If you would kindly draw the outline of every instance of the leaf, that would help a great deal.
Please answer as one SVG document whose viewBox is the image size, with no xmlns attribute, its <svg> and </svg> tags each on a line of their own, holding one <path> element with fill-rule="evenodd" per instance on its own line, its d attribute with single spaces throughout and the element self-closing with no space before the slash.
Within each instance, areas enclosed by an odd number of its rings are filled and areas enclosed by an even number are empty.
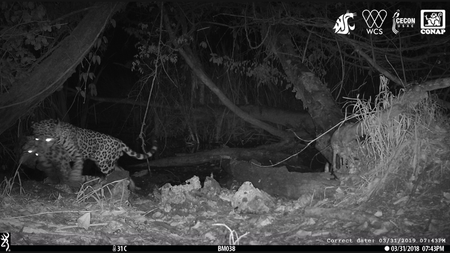
<svg viewBox="0 0 450 253">
<path fill-rule="evenodd" d="M 43 5 L 39 5 L 37 8 L 38 15 L 39 19 L 43 19 L 43 18 L 46 14 L 46 10 Z"/>
<path fill-rule="evenodd" d="M 116 28 L 116 21 L 115 20 L 111 18 L 110 21 L 111 25 L 115 28 Z"/>
<path fill-rule="evenodd" d="M 43 38 L 42 36 L 41 41 L 44 46 L 48 46 L 48 42 L 46 38 L 44 36 Z"/>
<path fill-rule="evenodd" d="M 77 226 L 80 227 L 85 228 L 87 230 L 89 228 L 90 224 L 90 213 L 87 213 L 83 215 L 79 218 L 78 218 L 77 222 Z"/>
<path fill-rule="evenodd" d="M 80 80 L 84 80 L 84 82 L 87 82 L 87 73 L 81 73 L 80 76 Z"/>
<path fill-rule="evenodd" d="M 34 49 L 37 51 L 37 50 L 41 49 L 41 44 L 42 43 L 39 42 L 35 43 Z"/>
<path fill-rule="evenodd" d="M 89 85 L 91 96 L 97 96 L 97 91 L 95 83 L 90 83 Z"/>
<path fill-rule="evenodd" d="M 47 24 L 45 24 L 42 28 L 43 31 L 46 31 L 51 32 L 52 30 L 51 26 Z"/>
<path fill-rule="evenodd" d="M 148 24 L 140 23 L 139 25 L 141 29 L 142 30 L 146 30 L 148 28 Z"/>
</svg>

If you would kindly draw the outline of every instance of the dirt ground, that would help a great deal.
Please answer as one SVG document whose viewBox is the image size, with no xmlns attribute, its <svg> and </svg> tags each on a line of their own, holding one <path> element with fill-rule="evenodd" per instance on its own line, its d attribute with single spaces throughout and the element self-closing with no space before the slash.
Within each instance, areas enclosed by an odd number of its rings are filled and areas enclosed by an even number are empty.
<svg viewBox="0 0 450 253">
<path fill-rule="evenodd" d="M 80 196 L 59 190 L 53 186 L 34 181 L 23 181 L 21 188 L 15 183 L 9 195 L 3 194 L 0 204 L 1 213 L 0 232 L 10 232 L 12 245 L 199 245 L 399 245 L 448 245 L 450 241 L 450 187 L 449 183 L 436 185 L 432 191 L 418 193 L 405 199 L 394 193 L 385 192 L 377 198 L 357 206 L 338 207 L 331 197 L 319 200 L 313 196 L 303 196 L 297 199 L 289 199 L 271 196 L 255 188 L 249 183 L 242 199 L 235 198 L 244 186 L 236 182 L 228 185 L 228 189 L 222 186 L 213 178 L 209 178 L 201 184 L 189 182 L 179 186 L 168 185 L 161 187 L 148 183 L 147 186 L 130 193 L 115 195 L 106 193 L 85 198 L 80 202 Z M 150 179 L 144 176 L 135 179 L 138 186 Z M 255 198 L 249 196 L 255 192 Z M 152 178 L 159 177 L 153 173 Z"/>
</svg>

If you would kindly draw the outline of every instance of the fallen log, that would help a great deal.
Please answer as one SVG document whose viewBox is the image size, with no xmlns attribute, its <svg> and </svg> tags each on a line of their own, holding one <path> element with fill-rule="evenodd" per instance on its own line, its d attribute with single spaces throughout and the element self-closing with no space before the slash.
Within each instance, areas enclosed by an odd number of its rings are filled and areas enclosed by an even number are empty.
<svg viewBox="0 0 450 253">
<path fill-rule="evenodd" d="M 285 141 L 273 144 L 261 146 L 256 148 L 223 148 L 189 154 L 179 154 L 173 157 L 164 158 L 146 162 L 128 167 L 139 167 L 146 168 L 147 166 L 162 167 L 168 167 L 189 166 L 196 165 L 208 162 L 226 159 L 231 159 L 244 160 L 248 161 L 253 159 L 265 163 L 275 163 L 289 157 L 292 153 L 292 151 L 282 152 L 285 150 L 301 149 L 304 145 L 291 141 Z"/>
</svg>

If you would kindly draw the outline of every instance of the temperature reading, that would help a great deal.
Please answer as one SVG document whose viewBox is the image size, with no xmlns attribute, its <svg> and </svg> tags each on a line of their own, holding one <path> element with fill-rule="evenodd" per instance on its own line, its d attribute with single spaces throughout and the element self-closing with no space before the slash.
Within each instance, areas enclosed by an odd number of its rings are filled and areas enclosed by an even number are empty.
<svg viewBox="0 0 450 253">
<path fill-rule="evenodd" d="M 127 252 L 127 246 L 125 245 L 116 245 L 116 252 Z"/>
</svg>

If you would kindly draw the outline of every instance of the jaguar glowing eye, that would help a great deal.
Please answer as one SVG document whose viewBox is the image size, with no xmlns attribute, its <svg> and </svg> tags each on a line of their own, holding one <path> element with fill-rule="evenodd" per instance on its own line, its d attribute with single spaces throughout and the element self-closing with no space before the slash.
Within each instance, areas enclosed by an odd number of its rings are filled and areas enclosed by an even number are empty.
<svg viewBox="0 0 450 253">
<path fill-rule="evenodd" d="M 31 154 L 32 153 L 34 152 L 31 150 L 26 151 Z"/>
</svg>

